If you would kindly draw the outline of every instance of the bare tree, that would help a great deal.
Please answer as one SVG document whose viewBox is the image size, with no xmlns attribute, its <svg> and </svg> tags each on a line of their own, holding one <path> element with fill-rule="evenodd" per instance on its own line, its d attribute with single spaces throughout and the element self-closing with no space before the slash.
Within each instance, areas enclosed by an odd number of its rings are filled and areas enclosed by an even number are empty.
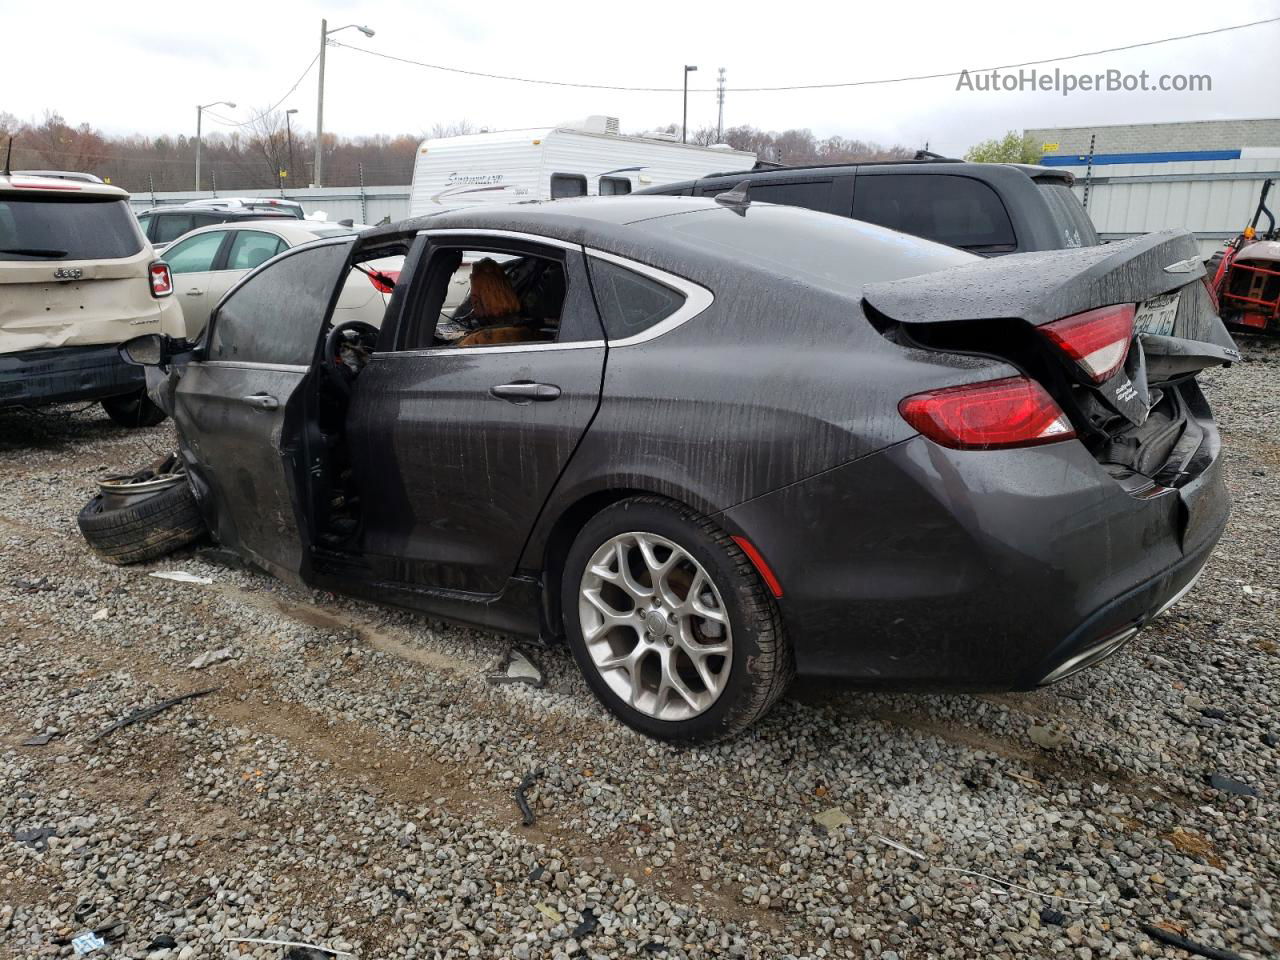
<svg viewBox="0 0 1280 960">
<path fill-rule="evenodd" d="M 249 147 L 265 161 L 271 181 L 275 185 L 283 186 L 283 179 L 286 174 L 293 174 L 288 168 L 288 135 L 285 116 L 280 110 L 267 110 L 259 111 L 247 126 L 250 133 Z"/>
<path fill-rule="evenodd" d="M 428 137 L 432 139 L 446 138 L 471 134 L 477 132 L 477 128 L 467 119 L 463 119 L 447 124 L 435 123 L 432 127 Z"/>
</svg>

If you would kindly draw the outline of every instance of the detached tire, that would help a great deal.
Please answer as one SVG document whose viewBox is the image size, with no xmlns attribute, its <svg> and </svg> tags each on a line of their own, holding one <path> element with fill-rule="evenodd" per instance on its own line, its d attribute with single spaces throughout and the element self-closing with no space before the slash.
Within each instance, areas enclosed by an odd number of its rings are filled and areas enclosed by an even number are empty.
<svg viewBox="0 0 1280 960">
<path fill-rule="evenodd" d="M 112 421 L 121 426 L 129 428 L 149 427 L 157 425 L 167 418 L 167 414 L 151 400 L 144 389 L 136 393 L 119 396 L 104 398 L 101 402 L 102 407 Z"/>
<path fill-rule="evenodd" d="M 125 496 L 97 493 L 78 514 L 78 525 L 85 539 L 96 554 L 108 562 L 120 565 L 146 561 L 160 557 L 196 540 L 206 532 L 205 524 L 189 485 L 184 480 L 153 493 Z"/>
<path fill-rule="evenodd" d="M 636 497 L 613 504 L 588 521 L 570 548 L 562 575 L 561 600 L 566 637 L 583 675 L 600 701 L 624 723 L 653 738 L 689 743 L 704 743 L 731 737 L 763 717 L 787 687 L 795 671 L 792 651 L 775 601 L 747 556 L 716 523 L 683 505 L 659 497 Z"/>
</svg>

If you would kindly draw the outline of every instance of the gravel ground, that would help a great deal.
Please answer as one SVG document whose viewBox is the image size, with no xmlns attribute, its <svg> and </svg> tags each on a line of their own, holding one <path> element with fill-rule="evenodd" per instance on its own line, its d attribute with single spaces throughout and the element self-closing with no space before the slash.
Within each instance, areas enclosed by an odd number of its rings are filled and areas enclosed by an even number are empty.
<svg viewBox="0 0 1280 960">
<path fill-rule="evenodd" d="M 279 947 L 235 943 L 237 937 L 303 941 L 365 957 L 1072 957 L 1187 956 L 1141 931 L 1145 922 L 1253 959 L 1280 954 L 1276 775 L 1280 765 L 1276 478 L 1280 476 L 1280 348 L 1252 343 L 1241 365 L 1205 378 L 1223 429 L 1235 512 L 1225 539 L 1194 592 L 1109 663 L 1049 690 L 1016 696 L 892 695 L 798 689 L 748 735 L 711 749 L 676 749 L 648 741 L 613 722 L 592 699 L 565 650 L 536 651 L 549 678 L 545 689 L 491 685 L 484 678 L 504 649 L 504 638 L 288 586 L 186 551 L 155 564 L 119 569 L 93 559 L 76 531 L 75 514 L 105 470 L 144 463 L 172 446 L 172 427 L 124 432 L 92 409 L 64 417 L 0 412 L 0 766 L 0 957 L 71 956 L 70 937 L 98 929 L 108 943 L 95 954 L 137 958 L 280 957 Z M 212 686 L 213 692 L 100 738 L 93 735 L 138 707 Z M 523 826 L 512 788 L 533 771 L 534 826 Z M 196 672 L 186 666 L 200 652 L 231 646 L 234 658 Z M 209 586 L 149 578 L 148 572 L 177 569 L 212 578 Z M 1234 794 L 1215 774 L 1247 786 L 1256 796 Z"/>
</svg>

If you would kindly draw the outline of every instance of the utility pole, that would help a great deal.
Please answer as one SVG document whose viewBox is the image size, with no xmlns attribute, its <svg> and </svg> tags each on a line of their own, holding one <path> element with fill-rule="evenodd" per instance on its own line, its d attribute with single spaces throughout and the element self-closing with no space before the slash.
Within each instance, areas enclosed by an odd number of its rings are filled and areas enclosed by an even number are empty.
<svg viewBox="0 0 1280 960">
<path fill-rule="evenodd" d="M 368 37 L 374 37 L 374 31 L 367 26 L 350 24 L 329 31 L 326 18 L 321 21 L 321 41 L 318 59 L 318 97 L 315 154 L 313 187 L 322 186 L 323 168 L 323 118 L 325 66 L 327 39 L 329 35 L 353 27 Z"/>
<path fill-rule="evenodd" d="M 195 190 L 199 191 L 201 187 L 201 160 L 202 138 L 202 111 L 210 107 L 225 105 L 233 110 L 237 107 L 234 103 L 226 101 L 218 101 L 211 103 L 197 106 L 197 125 L 195 155 Z"/>
<path fill-rule="evenodd" d="M 292 183 L 292 172 L 294 168 L 293 143 L 292 142 L 290 116 L 298 112 L 297 108 L 292 108 L 285 111 L 287 136 L 288 164 L 287 178 L 291 186 Z"/>
<path fill-rule="evenodd" d="M 323 118 L 325 61 L 328 31 L 326 18 L 321 20 L 321 40 L 318 61 L 318 97 L 314 169 L 313 173 L 314 181 L 311 185 L 316 188 L 322 185 Z"/>
<path fill-rule="evenodd" d="M 718 112 L 717 135 L 717 142 L 723 142 L 723 126 L 725 94 L 726 72 L 725 67 L 720 67 L 718 71 L 717 90 Z"/>
<path fill-rule="evenodd" d="M 688 88 L 688 77 L 689 73 L 697 71 L 698 66 L 684 65 L 684 72 L 683 114 L 682 122 L 681 135 L 682 144 L 687 142 L 687 110 Z"/>
</svg>

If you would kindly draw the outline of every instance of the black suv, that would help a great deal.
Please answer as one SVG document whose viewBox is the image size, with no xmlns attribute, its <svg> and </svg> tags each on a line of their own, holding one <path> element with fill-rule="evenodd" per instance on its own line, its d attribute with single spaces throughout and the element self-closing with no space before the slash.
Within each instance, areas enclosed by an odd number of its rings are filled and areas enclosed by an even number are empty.
<svg viewBox="0 0 1280 960">
<path fill-rule="evenodd" d="M 797 206 L 865 221 L 986 256 L 1097 245 L 1100 241 L 1087 213 L 1070 189 L 1074 179 L 1068 171 L 1031 165 L 978 163 L 932 158 L 920 160 L 796 167 L 724 173 L 639 191 L 635 194 L 713 196 L 748 182 L 750 200 Z"/>
<path fill-rule="evenodd" d="M 291 213 L 241 208 L 214 208 L 207 206 L 171 206 L 154 208 L 139 214 L 137 218 L 142 231 L 158 253 L 176 239 L 197 228 L 234 221 L 274 219 L 296 219 Z"/>
</svg>

